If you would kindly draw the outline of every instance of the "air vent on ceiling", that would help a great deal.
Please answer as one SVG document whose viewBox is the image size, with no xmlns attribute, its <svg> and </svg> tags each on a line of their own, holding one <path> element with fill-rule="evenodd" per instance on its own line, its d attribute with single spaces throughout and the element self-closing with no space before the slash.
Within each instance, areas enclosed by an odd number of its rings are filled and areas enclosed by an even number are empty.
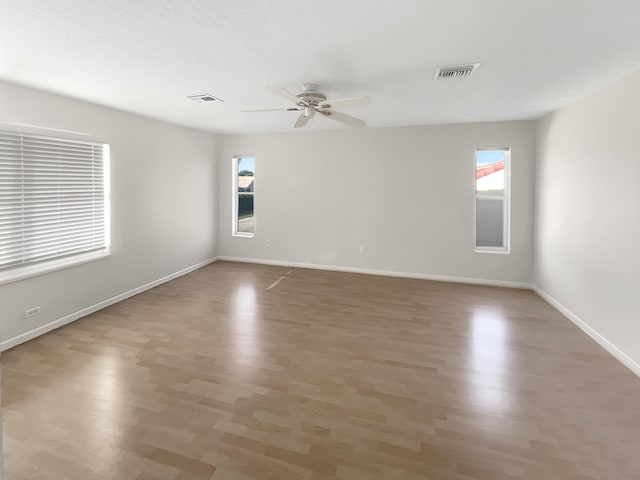
<svg viewBox="0 0 640 480">
<path fill-rule="evenodd" d="M 218 101 L 218 102 L 222 102 L 223 100 L 210 94 L 202 94 L 198 95 L 188 96 L 187 98 L 194 101 L 198 103 L 210 103 Z"/>
<path fill-rule="evenodd" d="M 480 63 L 473 63 L 469 64 L 449 66 L 440 67 L 435 70 L 434 80 L 438 80 L 468 78 L 472 77 L 480 65 Z"/>
</svg>

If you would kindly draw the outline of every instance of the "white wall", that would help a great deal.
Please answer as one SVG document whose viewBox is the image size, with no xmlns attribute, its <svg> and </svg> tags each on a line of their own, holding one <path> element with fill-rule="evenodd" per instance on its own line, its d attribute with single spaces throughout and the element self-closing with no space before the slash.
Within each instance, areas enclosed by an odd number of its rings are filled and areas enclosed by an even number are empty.
<svg viewBox="0 0 640 480">
<path fill-rule="evenodd" d="M 0 286 L 0 332 L 4 346 L 15 337 L 215 256 L 216 252 L 216 148 L 214 135 L 184 128 L 75 100 L 15 85 L 0 83 L 0 122 L 12 122 L 87 133 L 107 138 L 111 144 L 112 255 L 107 259 L 13 283 Z M 25 309 L 38 305 L 42 307 L 42 314 L 28 319 L 22 318 Z"/>
<path fill-rule="evenodd" d="M 265 135 L 232 135 L 219 137 L 219 255 L 422 274 L 528 283 L 532 282 L 535 122 L 503 122 L 477 124 L 285 133 Z M 474 208 L 475 148 L 479 146 L 505 146 L 512 146 L 512 238 L 510 255 L 474 254 Z M 231 175 L 232 157 L 238 154 L 255 154 L 256 236 L 252 239 L 231 237 Z M 365 245 L 365 255 L 359 254 L 359 245 Z M 466 252 L 466 260 L 460 261 L 460 252 Z"/>
<path fill-rule="evenodd" d="M 636 74 L 540 120 L 537 135 L 537 174 L 535 282 L 539 288 L 566 309 L 569 316 L 584 323 L 601 342 L 618 350 L 618 359 L 635 362 L 635 369 L 640 373 L 640 197 L 640 152 L 638 143 L 640 132 L 640 74 Z"/>
</svg>

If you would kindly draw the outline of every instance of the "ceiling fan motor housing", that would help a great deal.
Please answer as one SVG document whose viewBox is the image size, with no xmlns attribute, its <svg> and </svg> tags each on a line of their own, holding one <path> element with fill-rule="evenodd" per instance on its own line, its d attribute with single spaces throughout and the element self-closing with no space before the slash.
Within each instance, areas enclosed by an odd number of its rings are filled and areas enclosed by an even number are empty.
<svg viewBox="0 0 640 480">
<path fill-rule="evenodd" d="M 326 96 L 318 90 L 318 85 L 314 84 L 305 84 L 302 91 L 295 96 L 308 105 L 316 106 L 321 103 L 326 101 Z"/>
</svg>

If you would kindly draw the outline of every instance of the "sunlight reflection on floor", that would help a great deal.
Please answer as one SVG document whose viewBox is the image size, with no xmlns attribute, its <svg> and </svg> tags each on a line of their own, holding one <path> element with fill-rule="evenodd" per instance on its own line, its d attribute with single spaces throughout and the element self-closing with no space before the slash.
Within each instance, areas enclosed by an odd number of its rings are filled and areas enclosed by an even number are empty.
<svg viewBox="0 0 640 480">
<path fill-rule="evenodd" d="M 494 307 L 479 306 L 474 309 L 472 316 L 470 369 L 472 373 L 470 385 L 475 402 L 490 408 L 501 410 L 508 410 L 511 401 L 510 382 L 510 353 L 506 345 L 509 339 L 509 325 L 503 311 Z"/>
</svg>

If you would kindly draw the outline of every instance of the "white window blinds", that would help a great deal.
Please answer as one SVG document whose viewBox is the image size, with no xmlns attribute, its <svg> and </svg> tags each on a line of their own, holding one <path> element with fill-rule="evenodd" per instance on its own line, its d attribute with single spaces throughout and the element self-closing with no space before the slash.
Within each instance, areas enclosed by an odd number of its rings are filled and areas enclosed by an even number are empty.
<svg viewBox="0 0 640 480">
<path fill-rule="evenodd" d="M 105 205 L 105 144 L 42 136 L 0 129 L 0 271 L 107 249 Z"/>
</svg>

